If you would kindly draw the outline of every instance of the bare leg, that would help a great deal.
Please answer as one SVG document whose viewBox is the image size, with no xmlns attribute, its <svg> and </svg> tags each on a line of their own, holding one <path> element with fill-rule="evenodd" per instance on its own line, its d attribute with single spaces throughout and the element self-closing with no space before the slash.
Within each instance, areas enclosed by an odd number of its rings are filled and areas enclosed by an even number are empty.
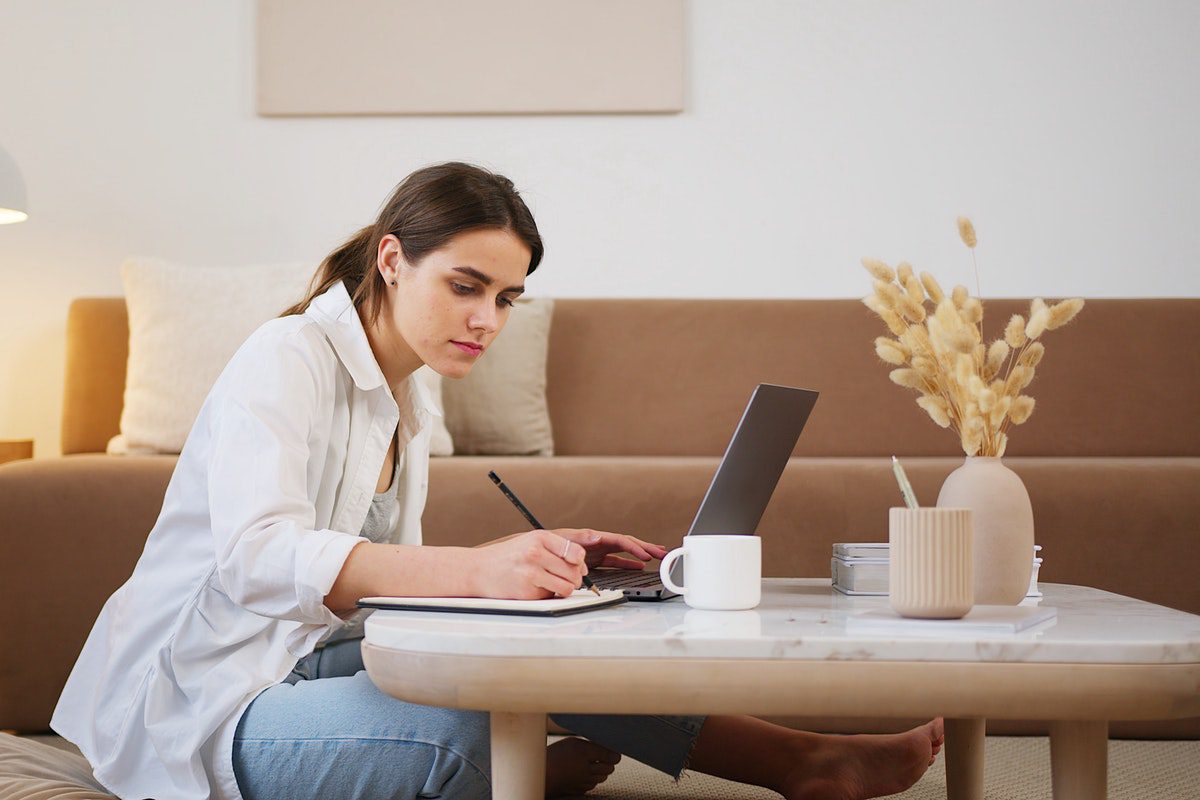
<svg viewBox="0 0 1200 800">
<path fill-rule="evenodd" d="M 944 734 L 940 717 L 902 734 L 839 736 L 797 731 L 748 716 L 708 716 L 697 740 L 688 765 L 691 769 L 735 781 L 767 787 L 791 799 L 858 800 L 901 792 L 918 780 L 941 750 Z"/>
</svg>

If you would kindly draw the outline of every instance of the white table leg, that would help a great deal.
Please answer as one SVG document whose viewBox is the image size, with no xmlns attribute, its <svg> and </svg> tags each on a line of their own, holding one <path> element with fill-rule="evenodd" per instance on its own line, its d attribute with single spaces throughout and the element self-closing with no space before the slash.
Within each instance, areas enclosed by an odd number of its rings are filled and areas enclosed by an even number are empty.
<svg viewBox="0 0 1200 800">
<path fill-rule="evenodd" d="M 983 787 L 986 720 L 981 718 L 955 719 L 946 718 L 945 723 L 945 765 L 947 780 L 947 800 L 981 800 L 984 796 Z"/>
<path fill-rule="evenodd" d="M 490 712 L 492 797 L 496 800 L 543 800 L 545 793 L 545 779 L 547 736 L 545 713 L 512 713 Z"/>
<path fill-rule="evenodd" d="M 1104 721 L 1068 721 L 1050 723 L 1050 738 L 1053 796 L 1054 800 L 1104 800 L 1107 795 L 1107 761 L 1108 723 Z"/>
</svg>

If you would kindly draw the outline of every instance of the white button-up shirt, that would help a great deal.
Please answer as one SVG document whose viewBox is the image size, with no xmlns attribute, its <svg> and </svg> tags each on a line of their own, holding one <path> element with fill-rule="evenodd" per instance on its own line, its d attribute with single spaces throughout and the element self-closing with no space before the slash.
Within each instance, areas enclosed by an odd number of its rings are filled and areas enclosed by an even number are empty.
<svg viewBox="0 0 1200 800">
<path fill-rule="evenodd" d="M 439 413 L 419 380 L 409 376 L 406 393 L 391 394 L 345 287 L 340 282 L 313 301 L 306 313 L 268 321 L 250 336 L 231 359 L 205 400 L 173 472 L 160 514 L 131 577 L 106 602 L 68 680 L 51 721 L 52 728 L 79 747 L 100 782 L 120 797 L 171 800 L 241 799 L 232 768 L 232 738 L 241 714 L 261 691 L 285 679 L 297 661 L 345 622 L 322 605 L 352 548 L 356 546 L 394 430 L 407 457 L 390 542 L 421 544 L 420 518 L 426 498 L 431 415 Z"/>
</svg>

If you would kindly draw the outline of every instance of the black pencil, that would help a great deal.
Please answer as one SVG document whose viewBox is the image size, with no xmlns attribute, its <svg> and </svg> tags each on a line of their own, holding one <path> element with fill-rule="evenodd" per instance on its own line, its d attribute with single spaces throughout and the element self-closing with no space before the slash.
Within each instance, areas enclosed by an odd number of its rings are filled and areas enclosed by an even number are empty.
<svg viewBox="0 0 1200 800">
<path fill-rule="evenodd" d="M 489 478 L 496 484 L 505 496 L 511 501 L 527 520 L 535 529 L 546 530 L 545 528 L 506 485 L 493 470 L 488 473 Z M 599 592 L 587 575 L 582 575 L 583 584 L 595 594 L 599 596 Z"/>
</svg>

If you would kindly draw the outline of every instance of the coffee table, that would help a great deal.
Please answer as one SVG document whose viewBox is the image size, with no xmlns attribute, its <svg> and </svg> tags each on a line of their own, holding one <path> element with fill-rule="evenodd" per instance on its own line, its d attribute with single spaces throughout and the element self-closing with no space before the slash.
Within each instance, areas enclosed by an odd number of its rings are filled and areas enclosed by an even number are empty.
<svg viewBox="0 0 1200 800">
<path fill-rule="evenodd" d="M 368 674 L 381 690 L 412 703 L 490 711 L 493 793 L 502 800 L 540 800 L 544 795 L 546 716 L 549 712 L 609 713 L 798 715 L 833 717 L 945 717 L 948 796 L 954 800 L 982 799 L 985 718 L 1050 719 L 1052 778 L 1055 800 L 1095 800 L 1107 794 L 1107 720 L 1167 719 L 1200 716 L 1200 617 L 1100 590 L 1074 585 L 1040 584 L 1044 598 L 1025 600 L 1058 609 L 1056 621 L 1017 634 L 959 636 L 848 633 L 846 620 L 856 613 L 887 606 L 887 597 L 849 597 L 832 590 L 829 579 L 765 579 L 761 606 L 751 611 L 718 612 L 690 609 L 678 598 L 658 603 L 632 603 L 561 618 L 380 611 L 366 621 L 363 655 Z"/>
</svg>

